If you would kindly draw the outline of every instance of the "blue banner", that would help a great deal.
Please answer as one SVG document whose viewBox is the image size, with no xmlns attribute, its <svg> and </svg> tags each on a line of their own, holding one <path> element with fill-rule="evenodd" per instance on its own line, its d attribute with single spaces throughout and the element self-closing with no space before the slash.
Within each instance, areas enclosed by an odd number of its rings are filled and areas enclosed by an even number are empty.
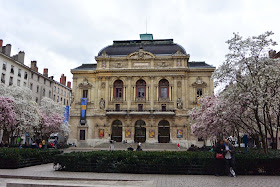
<svg viewBox="0 0 280 187">
<path fill-rule="evenodd" d="M 68 106 L 66 106 L 64 112 L 64 121 L 62 122 L 66 123 L 64 122 L 69 122 L 69 111 L 70 107 Z"/>
<path fill-rule="evenodd" d="M 87 98 L 81 98 L 81 117 L 80 121 L 81 125 L 85 125 L 86 121 L 86 114 L 87 102 Z"/>
</svg>

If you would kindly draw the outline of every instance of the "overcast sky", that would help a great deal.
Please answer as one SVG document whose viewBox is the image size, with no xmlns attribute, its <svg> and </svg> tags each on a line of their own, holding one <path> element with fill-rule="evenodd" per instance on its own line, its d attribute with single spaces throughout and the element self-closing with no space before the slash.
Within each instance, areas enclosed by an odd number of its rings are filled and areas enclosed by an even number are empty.
<svg viewBox="0 0 280 187">
<path fill-rule="evenodd" d="M 147 19 L 147 32 L 153 34 L 154 39 L 166 39 L 173 38 L 175 43 L 182 45 L 190 56 L 190 61 L 204 61 L 217 67 L 223 63 L 225 55 L 228 51 L 225 41 L 231 38 L 234 32 L 238 32 L 243 36 L 255 36 L 270 30 L 276 34 L 272 38 L 280 44 L 280 36 L 279 13 L 280 1 L 276 0 L 207 0 L 194 0 L 190 1 L 170 0 L 143 0 L 139 1 L 129 0 L 117 0 L 113 1 L 101 0 L 50 0 L 46 1 L 30 0 L 0 0 L 0 39 L 4 39 L 4 46 L 9 42 L 12 46 L 12 55 L 22 50 L 26 53 L 25 64 L 29 66 L 31 60 L 37 60 L 40 73 L 45 68 L 49 68 L 49 76 L 54 75 L 57 81 L 62 73 L 67 74 L 67 81 L 72 80 L 70 70 L 84 63 L 96 63 L 94 58 L 103 47 L 112 44 L 113 40 L 131 40 L 140 39 L 138 34 L 146 32 L 146 17 Z M 275 50 L 279 51 L 280 47 L 276 45 Z"/>
</svg>

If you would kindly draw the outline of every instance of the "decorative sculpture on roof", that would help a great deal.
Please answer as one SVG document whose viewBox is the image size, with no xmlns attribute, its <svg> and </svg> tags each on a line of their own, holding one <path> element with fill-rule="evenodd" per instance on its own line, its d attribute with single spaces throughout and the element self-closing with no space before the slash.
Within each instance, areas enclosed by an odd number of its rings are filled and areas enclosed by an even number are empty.
<svg viewBox="0 0 280 187">
<path fill-rule="evenodd" d="M 107 51 L 103 51 L 101 55 L 100 56 L 100 57 L 109 58 L 109 55 L 105 52 Z"/>
<path fill-rule="evenodd" d="M 86 88 L 84 87 L 89 88 L 93 86 L 92 83 L 89 82 L 87 78 L 84 78 L 83 82 L 78 85 L 80 88 Z"/>
<path fill-rule="evenodd" d="M 177 52 L 172 55 L 173 56 L 187 56 L 179 50 L 177 51 L 175 51 Z"/>
<path fill-rule="evenodd" d="M 139 49 L 139 51 L 131 53 L 127 58 L 134 59 L 151 59 L 156 57 L 151 53 L 143 50 L 144 49 Z"/>
</svg>

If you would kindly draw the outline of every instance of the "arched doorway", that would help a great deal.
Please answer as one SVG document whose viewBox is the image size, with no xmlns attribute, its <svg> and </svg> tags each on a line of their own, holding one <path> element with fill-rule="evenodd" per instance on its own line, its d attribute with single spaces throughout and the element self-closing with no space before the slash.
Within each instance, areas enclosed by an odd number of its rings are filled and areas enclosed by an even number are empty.
<svg viewBox="0 0 280 187">
<path fill-rule="evenodd" d="M 170 125 L 168 121 L 166 120 L 162 120 L 159 122 L 158 129 L 158 139 L 159 143 L 169 143 L 170 141 Z"/>
<path fill-rule="evenodd" d="M 114 122 L 113 120 L 112 127 L 112 132 L 111 139 L 117 142 L 121 142 L 122 140 L 122 122 L 119 120 L 115 120 Z"/>
<path fill-rule="evenodd" d="M 137 142 L 141 142 L 141 143 L 146 141 L 146 125 L 144 121 L 142 120 L 137 120 L 135 124 L 135 132 L 134 141 Z"/>
</svg>

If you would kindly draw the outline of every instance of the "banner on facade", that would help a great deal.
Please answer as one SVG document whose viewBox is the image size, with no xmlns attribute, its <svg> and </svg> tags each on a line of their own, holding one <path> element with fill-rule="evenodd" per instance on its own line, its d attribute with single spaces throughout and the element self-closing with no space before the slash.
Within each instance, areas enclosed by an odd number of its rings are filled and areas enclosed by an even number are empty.
<svg viewBox="0 0 280 187">
<path fill-rule="evenodd" d="M 64 112 L 64 121 L 62 122 L 66 123 L 64 122 L 69 122 L 69 113 L 70 107 L 68 106 L 66 106 Z"/>
<path fill-rule="evenodd" d="M 131 131 L 129 130 L 125 130 L 125 138 L 131 138 Z"/>
<path fill-rule="evenodd" d="M 104 129 L 99 129 L 99 137 L 102 137 L 100 138 L 104 137 Z"/>
<path fill-rule="evenodd" d="M 183 138 L 183 130 L 179 129 L 177 131 L 177 138 Z"/>
<path fill-rule="evenodd" d="M 81 98 L 81 116 L 80 121 L 81 125 L 85 125 L 86 121 L 86 114 L 87 102 L 87 98 Z"/>
<path fill-rule="evenodd" d="M 151 129 L 149 131 L 149 138 L 154 138 L 155 136 L 155 130 Z"/>
</svg>

